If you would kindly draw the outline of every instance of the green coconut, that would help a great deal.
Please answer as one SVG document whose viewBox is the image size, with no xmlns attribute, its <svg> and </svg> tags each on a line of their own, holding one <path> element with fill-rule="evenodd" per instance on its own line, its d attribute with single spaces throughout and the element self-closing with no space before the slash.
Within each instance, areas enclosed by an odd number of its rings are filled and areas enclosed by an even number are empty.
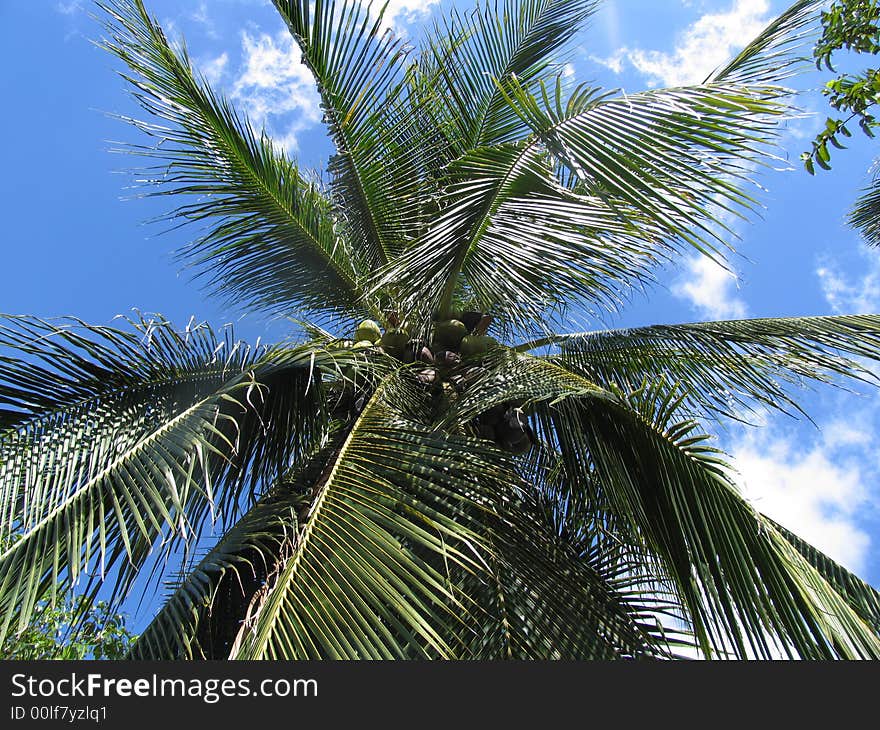
<svg viewBox="0 0 880 730">
<path fill-rule="evenodd" d="M 368 339 L 363 339 L 356 342 L 352 347 L 352 349 L 364 349 L 374 347 L 375 343 Z"/>
<path fill-rule="evenodd" d="M 467 334 L 467 329 L 462 321 L 455 319 L 440 321 L 435 325 L 433 333 L 433 341 L 447 349 L 457 349 L 463 339 Z"/>
<path fill-rule="evenodd" d="M 497 345 L 497 341 L 493 337 L 486 335 L 466 335 L 461 341 L 459 348 L 460 354 L 465 357 L 484 354 L 491 348 Z"/>
<path fill-rule="evenodd" d="M 405 330 L 401 328 L 392 328 L 387 330 L 381 337 L 380 342 L 381 346 L 388 352 L 396 352 L 401 353 L 409 341 L 409 333 Z"/>
<path fill-rule="evenodd" d="M 361 322 L 356 329 L 354 339 L 357 341 L 369 340 L 371 344 L 375 344 L 381 339 L 382 335 L 379 325 L 375 321 L 367 319 Z"/>
<path fill-rule="evenodd" d="M 461 320 L 463 314 L 460 308 L 453 307 L 448 311 L 448 316 L 444 318 L 439 309 L 434 309 L 432 312 L 432 321 L 437 322 L 448 319 L 454 319 Z"/>
</svg>

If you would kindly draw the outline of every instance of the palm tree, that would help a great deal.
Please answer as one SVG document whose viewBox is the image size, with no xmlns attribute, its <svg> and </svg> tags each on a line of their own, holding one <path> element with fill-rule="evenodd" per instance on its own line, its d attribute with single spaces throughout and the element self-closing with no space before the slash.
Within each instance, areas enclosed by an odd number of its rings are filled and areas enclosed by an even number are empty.
<svg viewBox="0 0 880 730">
<path fill-rule="evenodd" d="M 350 3 L 274 0 L 315 79 L 335 151 L 325 177 L 302 169 L 249 124 L 195 72 L 184 50 L 171 44 L 139 0 L 114 0 L 105 6 L 108 48 L 128 65 L 127 77 L 150 120 L 134 122 L 156 142 L 133 150 L 160 161 L 147 182 L 187 200 L 169 218 L 204 226 L 184 255 L 231 304 L 302 320 L 300 341 L 250 347 L 201 323 L 180 331 L 160 318 L 135 317 L 119 328 L 9 316 L 2 320 L 0 487 L 0 614 L 2 635 L 27 628 L 39 603 L 70 587 L 120 603 L 146 574 L 169 585 L 166 601 L 131 649 L 137 658 L 535 658 L 674 658 L 695 651 L 708 657 L 880 658 L 880 598 L 873 588 L 752 507 L 739 493 L 724 454 L 709 445 L 703 428 L 771 408 L 795 414 L 794 385 L 870 377 L 864 359 L 880 359 L 880 315 L 741 320 L 559 334 L 573 318 L 596 320 L 650 282 L 657 265 L 691 249 L 720 256 L 730 215 L 745 215 L 755 204 L 747 189 L 755 167 L 772 162 L 772 134 L 788 110 L 782 80 L 818 3 L 798 1 L 738 56 L 700 85 L 625 95 L 570 84 L 560 67 L 574 35 L 597 7 L 593 0 L 500 0 L 435 23 L 417 52 L 384 28 L 381 12 Z"/>
</svg>

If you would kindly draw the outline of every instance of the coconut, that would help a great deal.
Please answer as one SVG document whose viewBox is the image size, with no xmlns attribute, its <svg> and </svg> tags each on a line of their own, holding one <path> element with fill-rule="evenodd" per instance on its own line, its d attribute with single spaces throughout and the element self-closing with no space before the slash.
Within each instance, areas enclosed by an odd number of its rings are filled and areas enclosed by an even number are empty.
<svg viewBox="0 0 880 730">
<path fill-rule="evenodd" d="M 499 404 L 499 405 L 494 406 L 486 411 L 481 415 L 481 420 L 486 421 L 484 422 L 495 424 L 502 420 L 507 409 L 504 405 Z"/>
<path fill-rule="evenodd" d="M 459 352 L 463 357 L 467 357 L 484 354 L 492 347 L 497 346 L 497 342 L 493 337 L 486 335 L 474 335 L 466 335 L 462 340 L 459 347 Z"/>
<path fill-rule="evenodd" d="M 408 364 L 414 362 L 415 358 L 415 346 L 413 342 L 408 342 L 404 347 L 400 355 L 398 356 L 403 362 Z"/>
<path fill-rule="evenodd" d="M 445 319 L 456 319 L 461 320 L 463 315 L 461 309 L 453 307 L 449 310 L 447 318 L 443 316 L 439 309 L 434 309 L 432 312 L 432 322 L 438 322 Z"/>
<path fill-rule="evenodd" d="M 527 452 L 534 442 L 534 434 L 523 411 L 519 408 L 509 408 L 496 428 L 499 435 L 502 446 L 516 454 L 521 454 Z"/>
<path fill-rule="evenodd" d="M 375 321 L 367 319 L 361 322 L 356 329 L 354 340 L 359 341 L 367 340 L 374 344 L 381 340 L 382 334 L 379 326 Z"/>
<path fill-rule="evenodd" d="M 416 374 L 416 379 L 420 384 L 430 386 L 436 381 L 437 373 L 433 368 L 427 368 L 420 371 Z"/>
<path fill-rule="evenodd" d="M 469 311 L 465 311 L 460 318 L 462 322 L 466 325 L 468 332 L 473 332 L 478 323 L 480 322 L 484 315 L 482 312 Z"/>
<path fill-rule="evenodd" d="M 400 352 L 401 354 L 409 339 L 409 333 L 401 328 L 390 328 L 381 336 L 380 343 L 386 352 Z"/>
<path fill-rule="evenodd" d="M 455 319 L 451 319 L 438 322 L 434 328 L 433 337 L 434 343 L 441 345 L 446 349 L 457 349 L 462 340 L 467 333 L 467 329 L 462 321 Z"/>
<path fill-rule="evenodd" d="M 520 407 L 515 407 L 508 409 L 504 416 L 504 420 L 511 429 L 525 430 L 527 428 L 528 424 L 525 414 Z"/>
<path fill-rule="evenodd" d="M 363 349 L 370 348 L 374 347 L 374 342 L 368 339 L 363 339 L 358 341 L 353 345 L 352 349 Z"/>
<path fill-rule="evenodd" d="M 501 440 L 518 441 L 527 433 L 528 427 L 528 423 L 522 411 L 518 409 L 509 409 L 498 423 L 497 427 Z"/>
<path fill-rule="evenodd" d="M 456 365 L 461 362 L 461 356 L 455 352 L 447 350 L 441 350 L 435 354 L 434 359 L 436 364 L 449 367 Z"/>
</svg>

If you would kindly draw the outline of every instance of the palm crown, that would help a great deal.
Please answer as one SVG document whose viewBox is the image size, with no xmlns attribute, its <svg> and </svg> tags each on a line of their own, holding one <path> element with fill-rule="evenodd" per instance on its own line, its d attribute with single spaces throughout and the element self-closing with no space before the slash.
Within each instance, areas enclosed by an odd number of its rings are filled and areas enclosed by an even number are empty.
<svg viewBox="0 0 880 730">
<path fill-rule="evenodd" d="M 383 27 L 382 13 L 351 3 L 274 0 L 316 81 L 335 153 L 324 176 L 302 170 L 212 91 L 137 0 L 107 3 L 107 46 L 128 65 L 127 78 L 151 120 L 134 122 L 158 143 L 134 150 L 159 159 L 155 193 L 189 196 L 169 217 L 203 224 L 204 232 L 184 251 L 214 291 L 238 306 L 310 318 L 304 341 L 251 348 L 202 324 L 179 331 L 163 320 L 134 318 L 125 329 L 6 316 L 0 334 L 5 351 L 0 378 L 0 611 L 3 635 L 26 627 L 38 602 L 71 585 L 123 601 L 139 575 L 151 571 L 171 584 L 167 600 L 132 649 L 142 658 L 674 657 L 690 646 L 709 656 L 880 657 L 880 600 L 872 588 L 743 501 L 721 453 L 709 446 L 701 425 L 767 408 L 796 411 L 790 387 L 809 379 L 868 378 L 863 358 L 880 358 L 880 315 L 727 321 L 559 334 L 568 314 L 614 309 L 662 263 L 690 246 L 714 256 L 726 240 L 725 222 L 750 210 L 749 175 L 770 158 L 774 130 L 788 111 L 782 80 L 819 2 L 797 2 L 736 58 L 700 85 L 625 95 L 569 84 L 559 65 L 575 32 L 596 8 L 593 0 L 509 0 L 446 16 L 415 51 Z"/>
</svg>

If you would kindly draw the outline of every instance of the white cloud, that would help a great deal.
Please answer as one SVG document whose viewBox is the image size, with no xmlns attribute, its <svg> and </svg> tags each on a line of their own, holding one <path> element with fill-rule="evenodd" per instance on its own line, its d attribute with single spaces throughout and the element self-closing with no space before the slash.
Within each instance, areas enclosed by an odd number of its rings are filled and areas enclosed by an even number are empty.
<svg viewBox="0 0 880 730">
<path fill-rule="evenodd" d="M 246 112 L 253 126 L 258 129 L 264 126 L 273 134 L 273 138 L 279 146 L 290 151 L 297 149 L 297 134 L 321 121 L 319 99 L 312 74 L 300 60 L 300 53 L 289 33 L 284 30 L 273 37 L 265 33 L 254 36 L 245 31 L 242 33 L 243 69 L 233 83 L 231 96 Z"/>
<path fill-rule="evenodd" d="M 216 39 L 219 37 L 214 21 L 209 11 L 206 0 L 202 0 L 195 11 L 190 15 L 190 19 L 202 26 L 204 32 L 209 38 Z"/>
<path fill-rule="evenodd" d="M 838 264 L 829 258 L 822 261 L 816 271 L 823 294 L 833 312 L 847 314 L 874 313 L 880 311 L 880 260 L 875 251 L 860 250 L 860 256 L 864 261 L 860 276 L 851 276 L 842 272 Z"/>
<path fill-rule="evenodd" d="M 289 152 L 298 150 L 298 135 L 322 121 L 319 97 L 312 74 L 301 61 L 301 53 L 289 32 L 285 29 L 274 35 L 262 32 L 241 31 L 242 53 L 241 66 L 229 86 L 229 95 L 246 114 L 254 130 L 266 129 L 277 146 Z M 385 27 L 399 33 L 400 23 L 408 23 L 428 12 L 438 0 L 390 0 L 385 16 Z M 221 56 L 203 61 L 199 67 L 209 81 L 216 83 L 227 73 L 229 59 L 225 53 Z M 191 18 L 204 26 L 209 33 L 214 29 L 206 5 L 203 1 Z M 381 5 L 374 4 L 372 9 L 377 10 Z"/>
<path fill-rule="evenodd" d="M 429 13 L 432 5 L 438 4 L 440 0 L 389 0 L 384 19 L 385 26 L 400 32 L 403 25 L 412 23 Z M 374 3 L 374 9 L 377 10 L 381 7 L 381 3 Z"/>
<path fill-rule="evenodd" d="M 652 50 L 621 48 L 609 58 L 613 61 L 625 57 L 635 68 L 648 79 L 649 85 L 678 86 L 701 82 L 714 70 L 722 65 L 764 28 L 769 21 L 770 0 L 735 0 L 727 11 L 704 14 L 681 33 L 672 52 Z"/>
<path fill-rule="evenodd" d="M 746 317 L 747 312 L 746 303 L 736 295 L 736 277 L 706 255 L 698 254 L 685 261 L 686 273 L 672 288 L 673 295 L 687 301 L 705 319 L 734 319 Z"/>
<path fill-rule="evenodd" d="M 857 574 L 864 573 L 871 543 L 870 535 L 858 524 L 857 518 L 874 504 L 876 496 L 867 485 L 874 483 L 877 465 L 870 445 L 878 436 L 873 429 L 873 419 L 868 411 L 829 422 L 809 445 L 789 434 L 791 429 L 765 427 L 747 431 L 730 449 L 744 495 L 754 506 Z"/>
<path fill-rule="evenodd" d="M 623 71 L 624 63 L 628 53 L 627 49 L 621 48 L 616 51 L 609 56 L 601 57 L 593 55 L 588 56 L 589 60 L 609 69 L 615 74 L 619 74 Z"/>
<path fill-rule="evenodd" d="M 194 63 L 196 66 L 209 83 L 214 87 L 220 82 L 224 75 L 228 64 L 229 58 L 227 53 L 225 52 L 216 57 L 200 60 Z"/>
<path fill-rule="evenodd" d="M 55 7 L 58 12 L 65 15 L 72 15 L 78 13 L 83 7 L 83 0 L 62 0 L 57 2 Z"/>
</svg>

